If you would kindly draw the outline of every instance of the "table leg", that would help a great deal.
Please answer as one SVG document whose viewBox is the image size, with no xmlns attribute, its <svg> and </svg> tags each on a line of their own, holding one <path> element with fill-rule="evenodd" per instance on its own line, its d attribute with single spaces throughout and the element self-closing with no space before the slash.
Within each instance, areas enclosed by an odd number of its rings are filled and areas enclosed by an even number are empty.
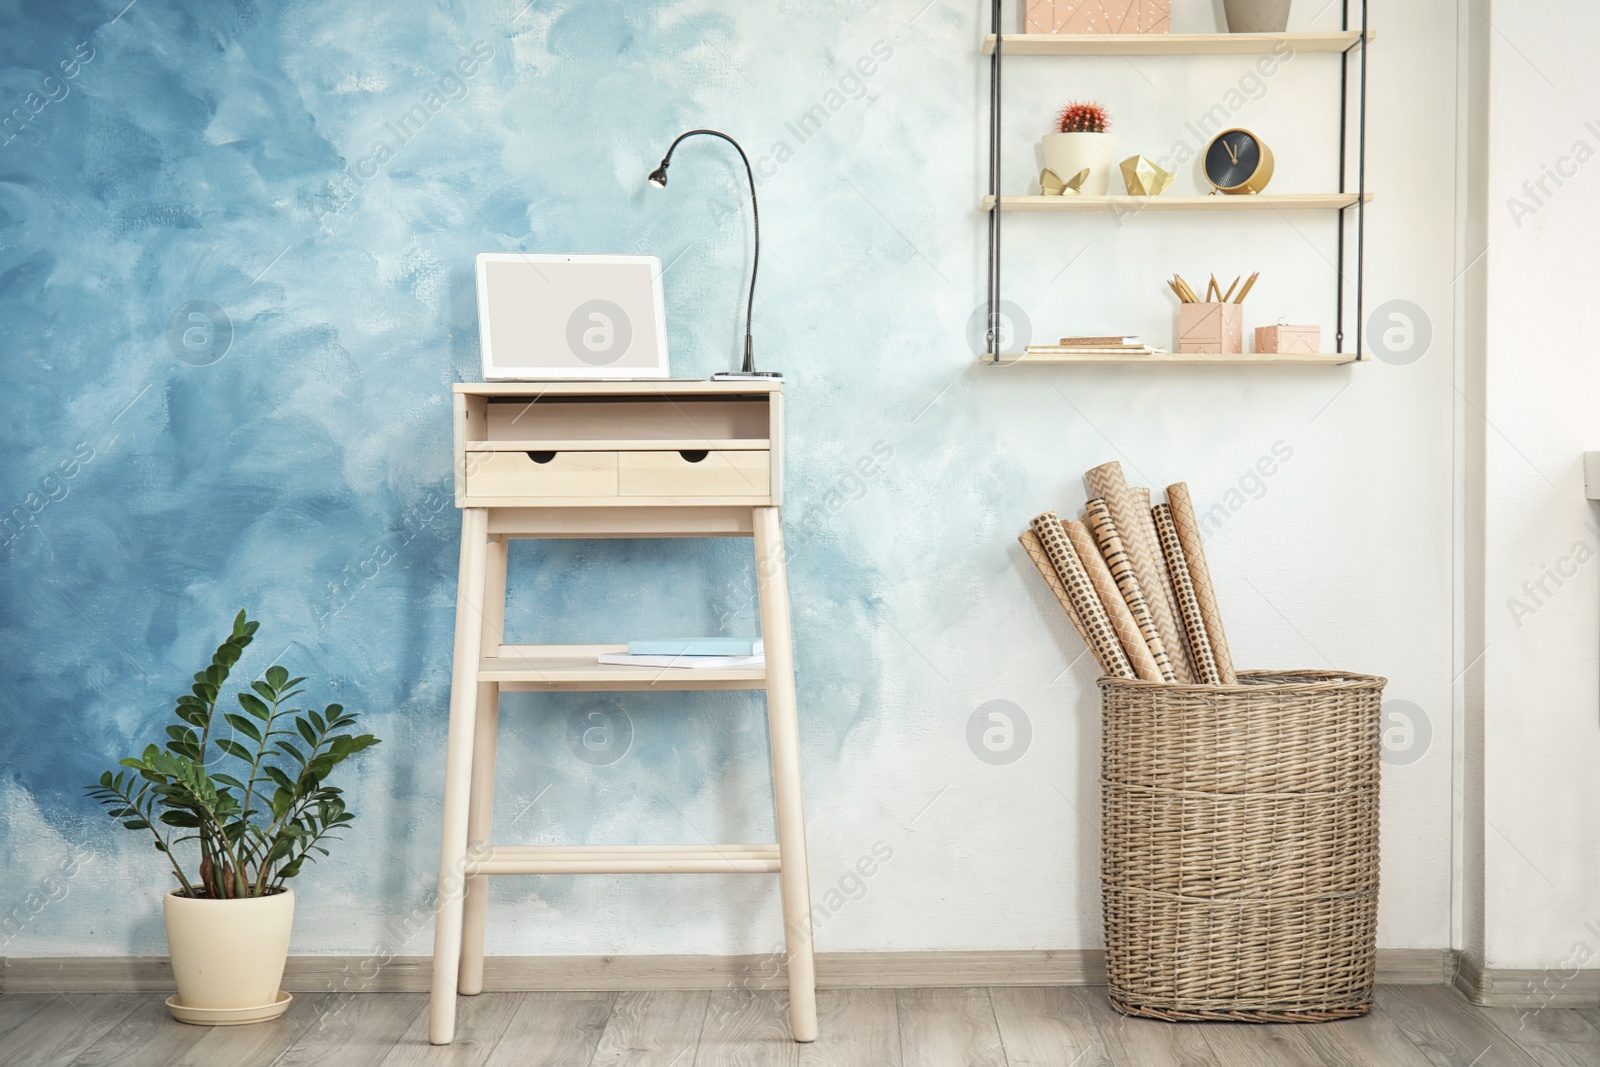
<svg viewBox="0 0 1600 1067">
<path fill-rule="evenodd" d="M 455 627 L 455 641 L 448 734 L 429 1023 L 429 1042 L 447 1045 L 453 1040 L 456 1014 L 456 986 L 461 950 L 464 890 L 467 864 L 467 837 L 478 689 L 476 678 L 482 646 L 482 607 L 485 591 L 488 547 L 487 510 L 479 508 L 463 509 Z"/>
<path fill-rule="evenodd" d="M 814 953 L 799 752 L 797 713 L 790 617 L 780 511 L 777 507 L 753 508 L 757 577 L 767 676 L 767 701 L 773 765 L 788 976 L 792 1035 L 796 1041 L 809 1042 L 817 1038 Z"/>
<path fill-rule="evenodd" d="M 491 843 L 495 781 L 495 756 L 498 730 L 499 690 L 498 683 L 479 683 L 467 831 L 469 853 L 475 856 Z M 459 971 L 458 992 L 463 995 L 478 995 L 483 989 L 484 956 L 489 875 L 475 874 L 466 879 L 461 963 Z M 504 625 L 507 541 L 496 537 L 487 546 L 485 590 L 482 619 L 482 650 L 485 656 L 493 656 L 504 641 Z"/>
</svg>

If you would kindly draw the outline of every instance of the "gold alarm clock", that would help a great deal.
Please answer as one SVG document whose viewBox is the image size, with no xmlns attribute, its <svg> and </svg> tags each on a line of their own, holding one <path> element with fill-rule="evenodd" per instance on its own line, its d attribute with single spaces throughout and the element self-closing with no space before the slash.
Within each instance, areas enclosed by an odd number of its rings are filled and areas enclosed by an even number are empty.
<svg viewBox="0 0 1600 1067">
<path fill-rule="evenodd" d="M 1251 132 L 1240 127 L 1221 131 L 1210 143 L 1204 156 L 1203 167 L 1206 178 L 1220 192 L 1226 194 L 1260 193 L 1265 189 L 1274 172 L 1274 157 L 1267 145 Z"/>
</svg>

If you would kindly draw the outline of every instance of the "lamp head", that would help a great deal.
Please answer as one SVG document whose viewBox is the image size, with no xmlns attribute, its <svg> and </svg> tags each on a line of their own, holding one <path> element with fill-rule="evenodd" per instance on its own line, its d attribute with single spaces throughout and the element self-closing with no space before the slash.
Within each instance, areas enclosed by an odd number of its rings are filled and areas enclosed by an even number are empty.
<svg viewBox="0 0 1600 1067">
<path fill-rule="evenodd" d="M 668 162 L 664 159 L 659 167 L 649 175 L 648 182 L 653 186 L 657 188 L 665 188 L 668 180 L 667 175 Z"/>
</svg>

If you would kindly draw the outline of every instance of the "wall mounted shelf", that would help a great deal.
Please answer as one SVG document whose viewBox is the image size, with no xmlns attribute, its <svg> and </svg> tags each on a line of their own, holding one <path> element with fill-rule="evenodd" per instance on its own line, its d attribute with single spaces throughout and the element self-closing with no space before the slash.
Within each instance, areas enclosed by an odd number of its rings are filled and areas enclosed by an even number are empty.
<svg viewBox="0 0 1600 1067">
<path fill-rule="evenodd" d="M 1009 195 L 1002 197 L 1002 209 L 1020 211 L 1088 211 L 1103 210 L 1123 216 L 1145 212 L 1215 211 L 1341 210 L 1354 206 L 1361 198 L 1353 193 L 1305 194 L 1142 196 L 1113 195 L 1099 196 Z M 996 199 L 992 196 L 984 196 L 981 210 L 992 211 Z M 1372 194 L 1367 193 L 1364 202 L 1372 202 Z"/>
<path fill-rule="evenodd" d="M 1362 39 L 1359 30 L 1329 32 L 1246 33 L 1234 34 L 1134 34 L 1098 35 L 1004 34 L 1003 53 L 1014 55 L 1059 56 L 1093 56 L 1232 55 L 1273 53 L 1286 45 L 1296 53 L 1344 53 L 1355 47 Z M 984 38 L 982 54 L 993 55 L 997 38 L 991 34 Z M 1369 31 L 1365 37 L 1370 43 L 1377 33 Z"/>
<path fill-rule="evenodd" d="M 1169 352 L 1152 355 L 1122 356 L 1091 354 L 1045 353 L 1003 354 L 984 353 L 978 362 L 1006 366 L 1018 364 L 1041 365 L 1075 364 L 1123 366 L 1149 364 L 1259 365 L 1335 366 L 1370 361 L 1370 353 L 1324 353 L 1308 354 L 1248 353 L 1222 354 Z"/>
<path fill-rule="evenodd" d="M 1366 361 L 1363 337 L 1364 297 L 1364 209 L 1372 199 L 1365 182 L 1367 52 L 1376 35 L 1369 27 L 1367 0 L 1341 0 L 1340 31 L 1261 33 L 1071 35 L 1002 33 L 1004 0 L 989 0 L 991 32 L 981 40 L 981 52 L 990 59 L 989 195 L 981 201 L 988 222 L 987 347 L 998 347 L 1001 334 L 1003 218 L 1009 213 L 1105 211 L 1117 217 L 1143 212 L 1210 211 L 1274 212 L 1324 210 L 1336 213 L 1334 348 L 1345 348 L 1347 287 L 1353 285 L 1355 351 L 1286 358 L 1271 353 L 1264 359 L 1251 354 L 1195 359 L 1177 353 L 1158 357 L 979 356 L 984 363 L 1206 363 L 1332 365 Z M 1005 56 L 1104 57 L 1273 54 L 1287 48 L 1298 54 L 1324 54 L 1338 59 L 1339 144 L 1333 192 L 1242 196 L 1183 195 L 1166 197 L 1002 195 L 1003 70 Z M 1354 221 L 1354 270 L 1347 272 L 1347 226 Z"/>
</svg>

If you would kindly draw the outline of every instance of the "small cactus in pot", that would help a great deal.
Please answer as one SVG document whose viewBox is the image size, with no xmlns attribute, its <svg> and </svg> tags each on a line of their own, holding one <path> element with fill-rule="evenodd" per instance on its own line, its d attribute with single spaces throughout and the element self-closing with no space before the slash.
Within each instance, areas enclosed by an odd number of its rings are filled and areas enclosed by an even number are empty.
<svg viewBox="0 0 1600 1067">
<path fill-rule="evenodd" d="M 1106 108 L 1096 102 L 1073 102 L 1064 107 L 1057 115 L 1055 132 L 1046 134 L 1041 141 L 1044 166 L 1066 182 L 1085 169 L 1089 173 L 1079 189 L 1084 195 L 1103 196 L 1108 191 L 1115 153 L 1115 136 L 1109 132 L 1111 121 Z"/>
<path fill-rule="evenodd" d="M 1074 103 L 1069 104 L 1060 111 L 1057 121 L 1057 133 L 1107 133 L 1110 127 L 1110 119 L 1105 107 L 1095 103 Z"/>
</svg>

